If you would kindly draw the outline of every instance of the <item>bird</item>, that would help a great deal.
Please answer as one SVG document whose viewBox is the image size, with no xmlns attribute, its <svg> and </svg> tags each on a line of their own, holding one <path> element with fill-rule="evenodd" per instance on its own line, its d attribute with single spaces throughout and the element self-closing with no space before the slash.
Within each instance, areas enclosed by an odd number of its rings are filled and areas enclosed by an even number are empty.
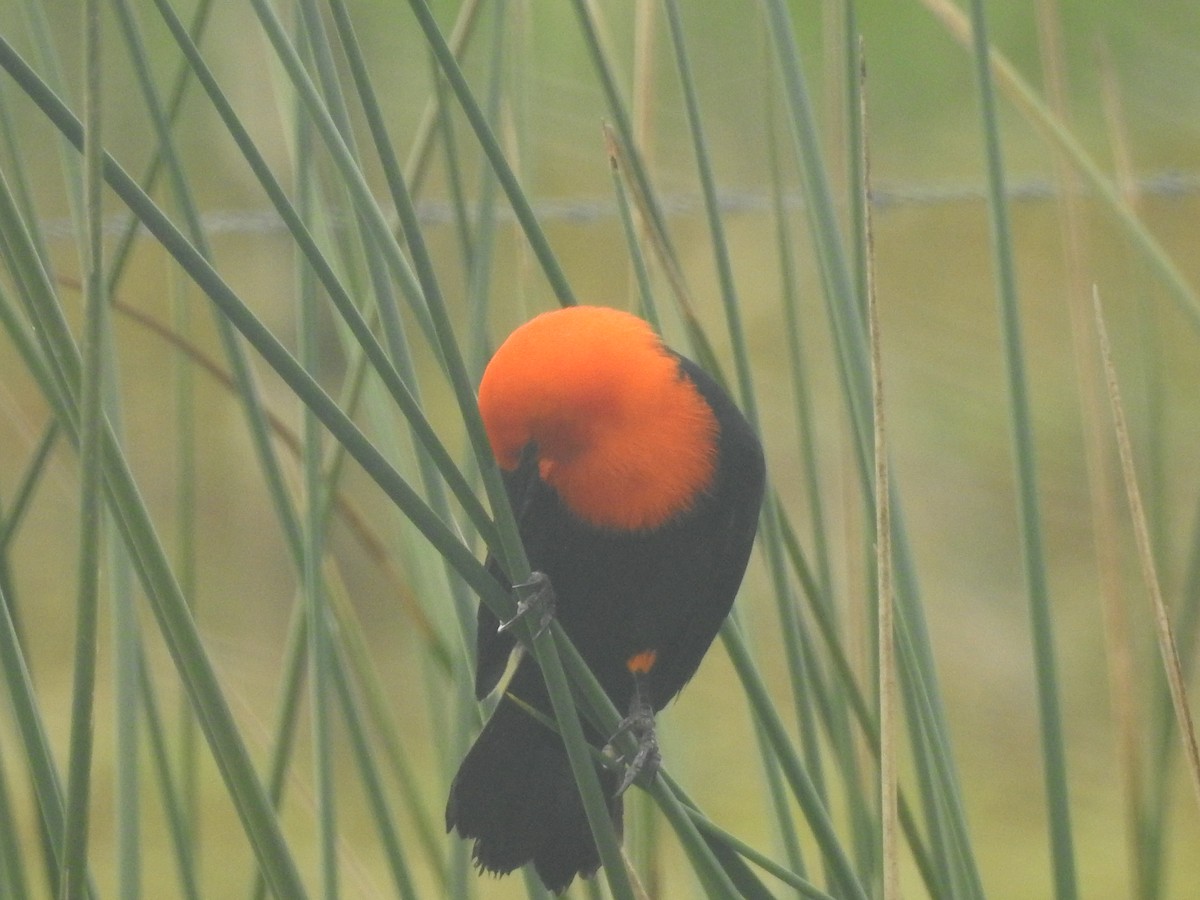
<svg viewBox="0 0 1200 900">
<path fill-rule="evenodd" d="M 618 710 L 626 710 L 641 749 L 623 783 L 617 771 L 597 765 L 597 772 L 617 834 L 621 829 L 622 793 L 642 765 L 652 774 L 659 760 L 652 719 L 691 679 L 733 605 L 752 551 L 764 491 L 765 465 L 760 439 L 722 387 L 697 364 L 668 348 L 648 322 L 628 312 L 604 306 L 571 306 L 539 314 L 514 330 L 494 352 L 479 382 L 478 403 L 488 440 L 498 463 L 531 569 L 553 596 L 551 611 Z M 528 712 L 528 706 L 552 717 L 548 694 L 536 661 L 485 603 L 477 615 L 475 693 L 480 700 L 494 691 L 515 651 L 519 658 L 501 698 L 452 780 L 446 810 L 446 828 L 473 842 L 473 860 L 480 871 L 502 876 L 530 862 L 548 890 L 561 894 L 577 876 L 589 877 L 599 871 L 600 859 L 560 736 Z M 487 558 L 488 571 L 510 592 L 515 587 L 496 556 Z M 585 738 L 598 749 L 611 742 L 584 721 Z"/>
</svg>

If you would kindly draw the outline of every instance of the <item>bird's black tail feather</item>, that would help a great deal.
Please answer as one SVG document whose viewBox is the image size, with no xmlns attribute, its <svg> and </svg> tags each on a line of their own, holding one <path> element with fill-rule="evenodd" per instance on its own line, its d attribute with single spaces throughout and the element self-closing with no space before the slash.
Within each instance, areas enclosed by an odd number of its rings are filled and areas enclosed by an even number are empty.
<svg viewBox="0 0 1200 900">
<path fill-rule="evenodd" d="M 531 861 L 546 887 L 559 894 L 566 889 L 577 874 L 587 877 L 599 869 L 600 861 L 561 738 L 507 696 L 502 699 L 460 767 L 452 785 L 446 811 L 447 831 L 456 829 L 463 838 L 474 838 L 473 856 L 481 870 L 503 875 Z M 524 659 L 508 689 L 535 708 L 544 709 L 547 705 L 539 671 L 531 659 Z M 609 801 L 609 812 L 620 833 L 623 803 L 614 795 L 617 785 L 616 774 L 597 767 L 602 789 Z"/>
</svg>

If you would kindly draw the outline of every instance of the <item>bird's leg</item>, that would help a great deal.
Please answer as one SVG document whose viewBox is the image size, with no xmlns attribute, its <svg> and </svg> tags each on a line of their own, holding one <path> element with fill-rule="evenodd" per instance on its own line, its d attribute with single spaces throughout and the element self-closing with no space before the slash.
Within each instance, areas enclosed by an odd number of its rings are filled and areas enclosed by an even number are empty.
<svg viewBox="0 0 1200 900">
<path fill-rule="evenodd" d="M 513 617 L 497 626 L 500 633 L 512 628 L 522 619 L 528 616 L 536 616 L 535 639 L 543 633 L 554 618 L 556 601 L 556 596 L 549 577 L 543 572 L 533 571 L 528 581 L 512 585 L 517 598 L 516 612 Z"/>
<path fill-rule="evenodd" d="M 632 756 L 621 756 L 626 763 L 625 775 L 614 796 L 621 796 L 635 781 L 646 785 L 651 784 L 661 765 L 661 756 L 656 736 L 654 707 L 641 691 L 641 676 L 634 674 L 634 690 L 627 717 L 621 722 L 609 742 L 610 747 L 622 734 L 631 733 L 637 741 L 637 749 Z"/>
</svg>

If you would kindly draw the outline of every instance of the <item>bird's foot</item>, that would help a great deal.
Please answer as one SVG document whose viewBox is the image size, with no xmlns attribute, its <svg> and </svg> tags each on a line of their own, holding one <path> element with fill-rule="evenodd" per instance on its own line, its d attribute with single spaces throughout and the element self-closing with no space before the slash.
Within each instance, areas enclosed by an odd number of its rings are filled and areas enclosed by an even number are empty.
<svg viewBox="0 0 1200 900">
<path fill-rule="evenodd" d="M 643 698 L 640 691 L 635 690 L 628 715 L 620 724 L 608 743 L 610 747 L 624 734 L 629 733 L 636 739 L 637 748 L 632 755 L 624 755 L 620 757 L 626 768 L 624 777 L 614 796 L 620 797 L 634 782 L 647 786 L 652 783 L 661 765 L 661 757 L 655 729 L 655 714 L 652 705 Z"/>
<path fill-rule="evenodd" d="M 549 577 L 540 571 L 533 571 L 528 581 L 512 585 L 518 600 L 514 616 L 498 626 L 498 632 L 504 632 L 514 627 L 518 622 L 527 617 L 535 617 L 534 639 L 541 636 L 549 626 L 555 615 L 556 596 Z"/>
</svg>

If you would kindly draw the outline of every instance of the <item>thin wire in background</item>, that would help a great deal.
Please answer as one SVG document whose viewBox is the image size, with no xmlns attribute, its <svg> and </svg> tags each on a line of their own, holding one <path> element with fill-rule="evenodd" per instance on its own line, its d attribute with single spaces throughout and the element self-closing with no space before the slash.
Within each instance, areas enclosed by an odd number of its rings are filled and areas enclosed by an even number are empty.
<svg viewBox="0 0 1200 900">
<path fill-rule="evenodd" d="M 872 190 L 872 204 L 880 211 L 917 207 L 983 202 L 986 198 L 982 186 L 948 183 L 933 185 L 885 185 Z M 203 226 L 209 235 L 271 235 L 284 233 L 286 229 L 282 221 L 271 209 L 256 210 L 218 210 L 205 213 L 201 218 Z M 614 219 L 617 213 L 615 201 L 603 198 L 563 198 L 534 201 L 534 209 L 544 222 L 590 225 Z M 1200 195 L 1200 174 L 1168 171 L 1141 177 L 1135 182 L 1139 196 L 1169 199 L 1187 199 Z M 750 191 L 723 191 L 718 195 L 722 212 L 733 215 L 771 212 L 772 202 L 769 193 Z M 1032 178 L 1011 183 L 1008 195 L 1013 202 L 1044 202 L 1054 200 L 1061 191 L 1060 186 L 1050 179 Z M 421 224 L 432 226 L 450 224 L 455 213 L 450 201 L 426 200 L 419 205 Z M 668 216 L 685 216 L 701 212 L 703 200 L 699 194 L 665 195 L 661 203 Z M 70 219 L 62 218 L 43 223 L 44 233 L 51 240 L 74 239 L 75 231 Z M 104 225 L 106 235 L 119 235 L 128 225 L 128 214 L 118 213 L 107 216 Z M 786 200 L 791 208 L 801 208 L 804 202 L 799 194 L 792 194 Z M 513 218 L 505 207 L 495 212 L 501 220 Z"/>
</svg>

